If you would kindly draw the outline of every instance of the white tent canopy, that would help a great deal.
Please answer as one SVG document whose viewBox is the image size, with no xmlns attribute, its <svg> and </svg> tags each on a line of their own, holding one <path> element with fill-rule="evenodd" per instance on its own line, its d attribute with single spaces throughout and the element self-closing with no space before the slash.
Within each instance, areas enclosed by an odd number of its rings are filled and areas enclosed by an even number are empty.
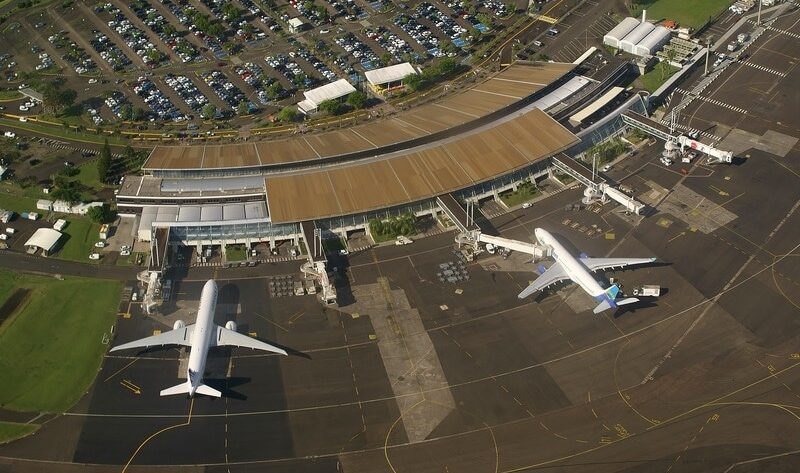
<svg viewBox="0 0 800 473">
<path fill-rule="evenodd" d="M 327 100 L 334 100 L 349 95 L 357 90 L 345 79 L 339 79 L 339 80 L 311 90 L 304 92 L 305 100 L 301 101 L 298 105 L 304 113 L 315 111 L 321 103 Z"/>
<path fill-rule="evenodd" d="M 33 247 L 42 249 L 44 252 L 49 253 L 55 246 L 61 237 L 62 233 L 51 228 L 39 228 L 25 243 L 25 247 Z"/>
<path fill-rule="evenodd" d="M 409 75 L 417 74 L 416 70 L 410 63 L 406 62 L 404 63 L 367 71 L 366 70 L 365 75 L 368 82 L 373 85 L 380 85 L 400 81 Z"/>
</svg>

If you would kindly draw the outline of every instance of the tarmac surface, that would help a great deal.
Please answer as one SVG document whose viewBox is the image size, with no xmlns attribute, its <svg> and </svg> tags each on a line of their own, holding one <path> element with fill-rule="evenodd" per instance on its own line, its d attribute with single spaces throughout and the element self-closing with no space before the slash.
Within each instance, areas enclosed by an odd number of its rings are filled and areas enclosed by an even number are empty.
<svg viewBox="0 0 800 473">
<path fill-rule="evenodd" d="M 0 471 L 96 471 L 323 472 L 346 471 L 437 472 L 530 471 L 617 472 L 796 471 L 800 461 L 797 439 L 800 432 L 800 264 L 800 147 L 800 124 L 793 85 L 797 78 L 798 39 L 770 29 L 748 49 L 752 61 L 786 74 L 782 76 L 734 63 L 704 94 L 710 99 L 747 110 L 746 115 L 701 99 L 682 112 L 684 124 L 745 147 L 733 165 L 708 166 L 702 161 L 665 167 L 658 162 L 663 143 L 656 143 L 615 164 L 607 177 L 632 188 L 638 199 L 652 206 L 646 218 L 626 216 L 610 204 L 597 209 L 564 210 L 580 198 L 581 189 L 569 189 L 491 220 L 502 236 L 529 241 L 536 227 L 547 228 L 572 249 L 596 256 L 658 256 L 658 264 L 601 275 L 618 278 L 625 290 L 641 284 L 661 284 L 662 296 L 614 313 L 591 314 L 592 300 L 572 284 L 522 301 L 515 296 L 537 275 L 521 255 L 484 256 L 463 265 L 470 278 L 451 285 L 436 278 L 442 264 L 459 266 L 450 232 L 418 240 L 408 246 L 385 246 L 354 253 L 336 262 L 341 306 L 324 309 L 313 296 L 270 297 L 268 287 L 272 275 L 299 275 L 297 261 L 246 268 L 191 268 L 174 283 L 173 298 L 160 315 L 146 318 L 128 298 L 121 301 L 115 344 L 170 329 L 177 318 L 192 323 L 203 282 L 213 276 L 221 289 L 215 322 L 236 321 L 238 330 L 290 349 L 289 357 L 237 349 L 210 352 L 207 382 L 225 393 L 223 399 L 159 397 L 157 391 L 180 382 L 181 352 L 175 348 L 108 354 L 92 390 L 69 412 L 50 416 L 34 436 L 0 447 Z M 44 259 L 4 256 L 18 270 L 36 270 Z M 775 21 L 774 28 L 790 32 L 800 17 L 795 13 Z M 64 274 L 83 274 L 81 267 L 57 263 Z M 748 137 L 777 133 L 760 142 Z"/>
<path fill-rule="evenodd" d="M 503 236 L 528 240 L 536 226 L 547 227 L 567 243 L 592 255 L 657 255 L 660 264 L 612 274 L 626 287 L 657 282 L 665 289 L 661 297 L 616 314 L 591 315 L 589 298 L 572 285 L 534 299 L 520 301 L 515 296 L 536 274 L 520 257 L 483 256 L 464 267 L 471 278 L 456 285 L 438 281 L 439 264 L 454 263 L 451 232 L 419 240 L 412 245 L 381 247 L 352 255 L 337 264 L 342 307 L 324 309 L 313 296 L 269 297 L 269 275 L 297 273 L 297 261 L 237 269 L 192 268 L 175 286 L 173 300 L 159 316 L 143 317 L 135 303 L 122 301 L 115 344 L 170 329 L 177 317 L 191 323 L 204 279 L 215 276 L 221 289 L 216 322 L 236 321 L 239 330 L 295 350 L 288 358 L 246 350 L 212 351 L 207 368 L 208 383 L 226 393 L 222 399 L 159 397 L 157 391 L 180 382 L 180 350 L 168 349 L 108 355 L 92 390 L 71 412 L 53 417 L 33 436 L 0 448 L 7 471 L 123 471 L 149 471 L 148 465 L 181 465 L 182 471 L 527 471 L 537 469 L 573 471 L 719 471 L 748 460 L 731 471 L 790 471 L 797 462 L 794 441 L 799 426 L 795 399 L 800 392 L 797 346 L 800 268 L 791 260 L 798 252 L 798 177 L 759 151 L 738 167 L 697 167 L 687 176 L 653 163 L 661 147 L 654 145 L 615 165 L 611 175 L 644 196 L 681 185 L 737 216 L 712 232 L 693 231 L 684 220 L 698 216 L 661 213 L 633 221 L 607 205 L 598 212 L 563 210 L 581 196 L 578 189 L 566 190 L 531 207 L 492 219 Z M 599 229 L 591 238 L 581 227 Z"/>
</svg>

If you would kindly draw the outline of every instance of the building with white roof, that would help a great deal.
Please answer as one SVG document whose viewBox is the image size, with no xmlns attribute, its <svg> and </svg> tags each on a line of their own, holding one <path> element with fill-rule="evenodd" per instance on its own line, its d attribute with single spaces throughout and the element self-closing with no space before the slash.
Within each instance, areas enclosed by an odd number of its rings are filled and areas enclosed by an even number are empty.
<svg viewBox="0 0 800 473">
<path fill-rule="evenodd" d="M 403 80 L 410 75 L 418 74 L 418 72 L 409 62 L 403 63 L 377 69 L 366 71 L 365 75 L 368 82 L 373 90 L 378 93 L 383 93 L 387 91 L 394 90 L 403 87 Z"/>
<path fill-rule="evenodd" d="M 341 79 L 336 81 L 314 89 L 304 92 L 305 99 L 297 104 L 299 111 L 307 115 L 317 113 L 319 105 L 327 100 L 338 100 L 344 98 L 357 90 L 345 79 Z"/>
<path fill-rule="evenodd" d="M 638 56 L 654 56 L 656 52 L 669 42 L 671 38 L 671 34 L 670 30 L 662 26 L 656 26 L 650 33 L 635 46 L 634 50 L 634 54 Z"/>
<path fill-rule="evenodd" d="M 288 22 L 290 32 L 293 34 L 300 32 L 304 27 L 305 24 L 300 18 L 296 17 L 295 18 L 291 18 Z"/>
<path fill-rule="evenodd" d="M 628 53 L 635 54 L 635 46 L 656 28 L 653 24 L 646 22 L 642 22 L 623 38 L 619 43 L 619 48 Z"/>
<path fill-rule="evenodd" d="M 51 228 L 40 228 L 25 242 L 25 247 L 34 252 L 40 248 L 45 256 L 49 255 L 55 248 L 62 235 L 59 231 Z"/>
<path fill-rule="evenodd" d="M 620 43 L 624 37 L 640 24 L 638 19 L 631 17 L 626 17 L 615 27 L 603 37 L 603 43 L 616 49 L 620 49 Z"/>
</svg>

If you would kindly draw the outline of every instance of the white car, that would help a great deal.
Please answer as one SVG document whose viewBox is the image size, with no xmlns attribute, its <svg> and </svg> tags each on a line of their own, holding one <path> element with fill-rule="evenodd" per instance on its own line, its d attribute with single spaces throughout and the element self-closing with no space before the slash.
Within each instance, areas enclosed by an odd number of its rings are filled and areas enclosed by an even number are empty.
<svg viewBox="0 0 800 473">
<path fill-rule="evenodd" d="M 395 245 L 404 245 L 414 243 L 412 242 L 414 241 L 409 238 L 402 235 L 401 235 L 397 237 L 395 241 Z"/>
<path fill-rule="evenodd" d="M 668 158 L 664 157 L 663 156 L 660 160 L 662 164 L 666 166 L 670 166 L 672 165 L 672 161 Z"/>
<path fill-rule="evenodd" d="M 129 256 L 131 253 L 130 249 L 120 250 L 120 256 Z"/>
<path fill-rule="evenodd" d="M 99 241 L 94 244 L 94 246 L 97 248 L 104 248 L 106 245 L 107 244 L 103 241 Z"/>
<path fill-rule="evenodd" d="M 531 207 L 533 205 L 529 202 L 526 202 L 522 204 L 522 208 L 526 209 Z"/>
<path fill-rule="evenodd" d="M 89 259 L 94 260 L 99 260 L 101 256 L 100 255 L 99 253 L 92 253 L 89 255 Z"/>
<path fill-rule="evenodd" d="M 602 165 L 601 170 L 602 172 L 606 172 L 610 171 L 612 167 L 611 164 L 607 164 L 603 166 Z"/>
</svg>

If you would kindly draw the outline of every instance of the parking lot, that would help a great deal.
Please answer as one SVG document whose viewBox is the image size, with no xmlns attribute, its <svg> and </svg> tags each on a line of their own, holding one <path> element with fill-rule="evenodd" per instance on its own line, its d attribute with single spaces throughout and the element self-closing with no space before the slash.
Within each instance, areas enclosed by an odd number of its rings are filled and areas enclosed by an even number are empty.
<svg viewBox="0 0 800 473">
<path fill-rule="evenodd" d="M 9 87 L 23 85 L 17 77 L 18 71 L 44 71 L 61 73 L 68 87 L 75 89 L 84 112 L 81 119 L 88 126 L 104 126 L 125 121 L 180 123 L 201 117 L 204 106 L 215 119 L 243 120 L 268 115 L 301 99 L 303 90 L 345 78 L 354 83 L 362 82 L 364 71 L 407 61 L 423 66 L 441 57 L 467 57 L 477 47 L 482 37 L 486 42 L 520 17 L 502 2 L 431 1 L 408 3 L 391 1 L 359 2 L 354 0 L 278 1 L 262 5 L 247 0 L 232 2 L 181 0 L 89 3 L 84 0 L 48 10 L 20 14 L 18 21 L 4 25 L 1 35 L 8 55 L 1 63 Z M 24 114 L 41 113 L 34 108 L 14 111 Z M 300 21 L 301 27 L 290 26 L 290 22 Z M 96 103 L 99 96 L 106 106 Z"/>
</svg>

